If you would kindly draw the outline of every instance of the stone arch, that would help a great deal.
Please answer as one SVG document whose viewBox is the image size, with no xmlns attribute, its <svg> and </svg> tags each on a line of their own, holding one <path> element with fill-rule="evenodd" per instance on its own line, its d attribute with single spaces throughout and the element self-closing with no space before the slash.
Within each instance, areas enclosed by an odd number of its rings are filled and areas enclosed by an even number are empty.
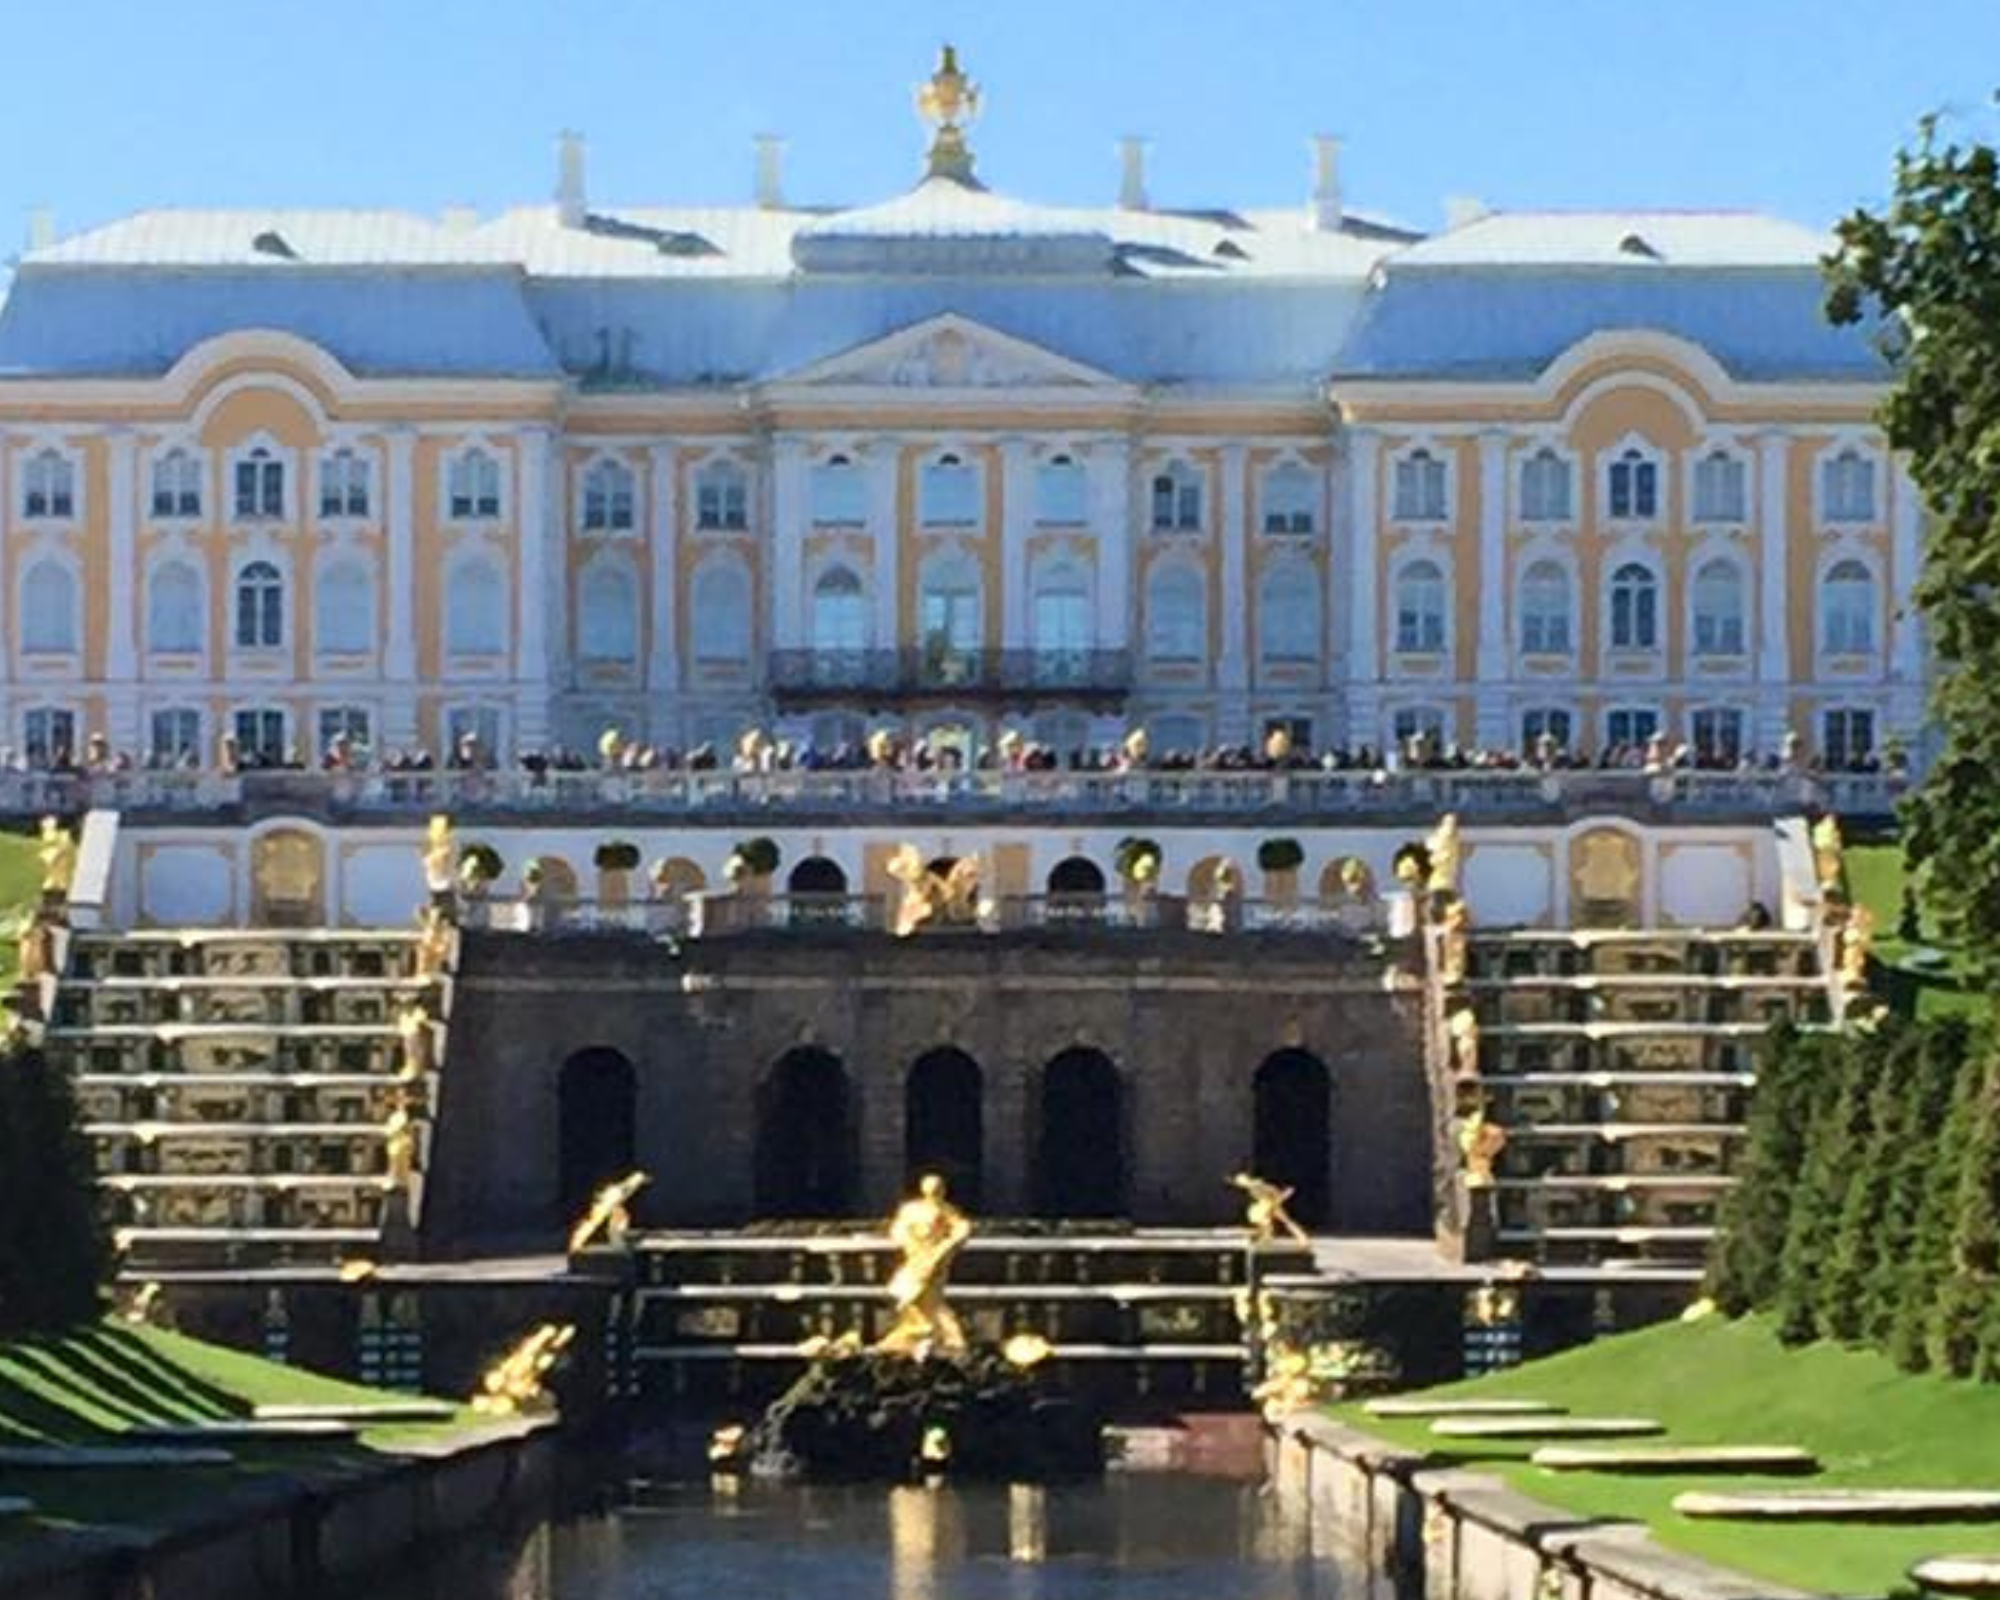
<svg viewBox="0 0 2000 1600">
<path fill-rule="evenodd" d="M 983 1190 L 983 1074 L 977 1062 L 962 1050 L 946 1046 L 929 1051 L 913 1063 L 905 1079 L 905 1176 L 911 1180 L 930 1171 L 943 1176 L 952 1195 L 966 1206 L 978 1208 Z"/>
<path fill-rule="evenodd" d="M 787 881 L 787 893 L 794 895 L 845 895 L 848 890 L 848 878 L 843 868 L 836 862 L 824 856 L 814 855 L 802 859 L 792 868 Z"/>
<path fill-rule="evenodd" d="M 325 845 L 320 835 L 300 827 L 278 827 L 256 836 L 251 850 L 250 919 L 253 925 L 280 927 L 316 927 L 326 922 Z"/>
<path fill-rule="evenodd" d="M 632 1171 L 636 1165 L 636 1072 L 631 1060 L 615 1048 L 592 1046 L 576 1051 L 564 1060 L 557 1077 L 558 1205 L 563 1219 L 573 1221 L 600 1187 Z"/>
<path fill-rule="evenodd" d="M 1268 1055 L 1254 1073 L 1251 1168 L 1258 1176 L 1296 1191 L 1288 1206 L 1295 1218 L 1307 1228 L 1327 1228 L 1332 1220 L 1332 1079 L 1322 1060 L 1300 1048 L 1285 1048 Z"/>
<path fill-rule="evenodd" d="M 1086 856 L 1072 855 L 1057 862 L 1050 870 L 1046 879 L 1046 892 L 1052 896 L 1080 897 L 1100 896 L 1106 891 L 1107 881 L 1103 870 Z"/>
<path fill-rule="evenodd" d="M 675 856 L 666 858 L 655 864 L 652 881 L 656 897 L 665 900 L 677 900 L 683 896 L 704 891 L 708 886 L 706 875 L 697 863 L 686 857 Z"/>
<path fill-rule="evenodd" d="M 851 1215 L 855 1206 L 856 1164 L 851 1081 L 841 1058 L 822 1048 L 802 1045 L 786 1053 L 766 1073 L 756 1092 L 755 1116 L 754 1188 L 756 1212 L 763 1217 L 826 1218 Z"/>
<path fill-rule="evenodd" d="M 1100 1050 L 1078 1046 L 1063 1051 L 1048 1062 L 1041 1073 L 1037 1096 L 1032 1181 L 1036 1213 L 1047 1218 L 1112 1218 L 1129 1212 L 1129 1180 L 1124 1082 L 1116 1065 Z"/>
</svg>

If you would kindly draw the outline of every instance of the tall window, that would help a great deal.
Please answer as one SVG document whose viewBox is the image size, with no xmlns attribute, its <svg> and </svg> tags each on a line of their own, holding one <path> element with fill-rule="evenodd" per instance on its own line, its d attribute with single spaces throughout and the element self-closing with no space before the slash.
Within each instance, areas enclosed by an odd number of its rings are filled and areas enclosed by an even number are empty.
<svg viewBox="0 0 2000 1600">
<path fill-rule="evenodd" d="M 1200 575 L 1192 569 L 1177 565 L 1155 567 L 1147 583 L 1147 654 L 1154 660 L 1181 662 L 1201 661 L 1207 654 L 1207 624 L 1205 590 Z"/>
<path fill-rule="evenodd" d="M 75 514 L 75 471 L 71 460 L 49 447 L 28 458 L 23 473 L 22 515 L 27 518 L 69 518 Z"/>
<path fill-rule="evenodd" d="M 867 601 L 863 585 L 857 574 L 845 566 L 832 566 L 821 573 L 814 585 L 812 597 L 812 645 L 815 651 L 832 654 L 856 653 L 868 648 L 871 628 Z"/>
<path fill-rule="evenodd" d="M 31 766 L 46 767 L 72 760 L 77 752 L 75 713 L 67 708 L 53 707 L 30 708 L 24 715 L 25 755 Z"/>
<path fill-rule="evenodd" d="M 1436 563 L 1426 559 L 1412 562 L 1399 571 L 1395 585 L 1395 647 L 1398 652 L 1432 654 L 1444 651 L 1446 636 L 1446 588 L 1443 573 Z"/>
<path fill-rule="evenodd" d="M 1660 725 L 1658 710 L 1648 707 L 1623 707 L 1610 709 L 1606 716 L 1606 742 L 1613 746 L 1635 747 L 1644 745 L 1658 733 Z"/>
<path fill-rule="evenodd" d="M 1523 521 L 1538 523 L 1568 521 L 1573 515 L 1572 476 L 1570 463 L 1553 449 L 1545 446 L 1532 454 L 1522 463 L 1520 483 L 1520 514 Z"/>
<path fill-rule="evenodd" d="M 1875 519 L 1875 462 L 1856 449 L 1847 448 L 1823 462 L 1821 467 L 1823 512 L 1828 521 L 1842 523 L 1868 523 Z"/>
<path fill-rule="evenodd" d="M 445 606 L 445 649 L 453 655 L 497 655 L 505 652 L 507 632 L 507 593 L 505 579 L 492 561 L 479 556 L 462 560 L 451 568 L 446 581 Z"/>
<path fill-rule="evenodd" d="M 1446 733 L 1446 714 L 1440 707 L 1426 705 L 1398 707 L 1393 714 L 1391 726 L 1394 743 L 1399 748 L 1405 748 L 1414 740 L 1443 743 Z"/>
<path fill-rule="evenodd" d="M 638 656 L 638 602 L 636 585 L 630 570 L 622 561 L 599 561 L 587 568 L 579 587 L 579 656 L 584 661 L 606 664 L 634 662 Z"/>
<path fill-rule="evenodd" d="M 1317 491 L 1314 475 L 1299 463 L 1286 463 L 1273 468 L 1264 475 L 1261 493 L 1263 530 L 1266 534 L 1309 535 L 1315 531 Z"/>
<path fill-rule="evenodd" d="M 1835 770 L 1853 770 L 1869 765 L 1874 755 L 1874 713 L 1866 709 L 1842 708 L 1825 711 L 1822 718 L 1822 757 L 1827 766 Z"/>
<path fill-rule="evenodd" d="M 1317 661 L 1321 653 L 1321 614 L 1318 577 L 1311 567 L 1298 563 L 1285 563 L 1272 566 L 1261 580 L 1258 604 L 1260 658 L 1268 663 Z"/>
<path fill-rule="evenodd" d="M 699 529 L 711 531 L 733 531 L 748 527 L 748 479 L 742 468 L 733 461 L 720 460 L 706 463 L 695 475 L 696 524 Z"/>
<path fill-rule="evenodd" d="M 447 474 L 448 514 L 454 521 L 487 521 L 499 518 L 501 503 L 501 474 L 498 459 L 486 449 L 475 446 L 462 451 L 450 459 Z"/>
<path fill-rule="evenodd" d="M 959 455 L 947 453 L 927 462 L 922 469 L 919 488 L 921 522 L 931 526 L 969 526 L 980 522 L 979 487 L 978 474 L 972 465 Z"/>
<path fill-rule="evenodd" d="M 276 649 L 283 645 L 284 596 L 282 576 L 276 566 L 267 561 L 255 561 L 245 565 L 237 574 L 235 593 L 235 645 L 241 649 Z"/>
<path fill-rule="evenodd" d="M 583 482 L 583 528 L 589 531 L 629 531 L 635 527 L 635 478 L 630 468 L 621 462 L 610 460 L 598 460 L 585 471 Z"/>
<path fill-rule="evenodd" d="M 265 521 L 282 519 L 285 513 L 284 463 L 268 449 L 257 447 L 235 461 L 233 471 L 233 505 L 235 518 L 240 521 Z"/>
<path fill-rule="evenodd" d="M 1718 448 L 1699 459 L 1694 468 L 1693 495 L 1693 519 L 1699 523 L 1740 523 L 1747 518 L 1747 474 L 1742 460 Z"/>
<path fill-rule="evenodd" d="M 1566 655 L 1573 647 L 1571 588 L 1568 574 L 1560 563 L 1546 560 L 1533 563 L 1522 576 L 1520 609 L 1520 648 L 1524 654 Z"/>
<path fill-rule="evenodd" d="M 252 766 L 276 766 L 285 761 L 288 754 L 285 712 L 275 708 L 245 708 L 235 712 L 232 721 L 239 759 Z"/>
<path fill-rule="evenodd" d="M 371 489 L 370 464 L 366 457 L 351 449 L 341 448 L 323 456 L 320 463 L 319 514 L 323 520 L 363 519 L 370 515 Z"/>
<path fill-rule="evenodd" d="M 1613 650 L 1653 650 L 1658 646 L 1658 582 L 1652 571 L 1644 565 L 1635 562 L 1622 565 L 1613 573 L 1610 594 L 1610 643 Z"/>
<path fill-rule="evenodd" d="M 1090 649 L 1094 640 L 1088 585 L 1082 570 L 1067 561 L 1039 567 L 1035 575 L 1032 597 L 1031 624 L 1034 648 L 1043 655 L 1078 655 Z"/>
<path fill-rule="evenodd" d="M 348 705 L 337 705 L 321 708 L 317 720 L 319 751 L 324 752 L 330 749 L 337 739 L 344 738 L 348 743 L 351 755 L 365 757 L 372 744 L 372 720 L 366 708 Z"/>
<path fill-rule="evenodd" d="M 202 584 L 198 569 L 184 561 L 173 558 L 154 568 L 149 578 L 147 598 L 147 641 L 150 652 L 158 654 L 194 654 L 202 649 Z"/>
<path fill-rule="evenodd" d="M 919 601 L 919 633 L 926 649 L 959 652 L 978 651 L 982 634 L 981 597 L 978 573 L 969 561 L 956 556 L 934 561 L 924 572 Z"/>
<path fill-rule="evenodd" d="M 320 654 L 348 655 L 368 653 L 375 645 L 375 586 L 369 572 L 357 561 L 342 558 L 327 565 L 318 572 L 314 598 L 315 647 Z"/>
<path fill-rule="evenodd" d="M 1827 654 L 1865 654 L 1874 649 L 1876 601 L 1874 580 L 1864 564 L 1852 559 L 1835 563 L 1827 572 L 1821 584 L 1821 650 Z"/>
<path fill-rule="evenodd" d="M 1427 449 L 1417 448 L 1396 460 L 1394 475 L 1393 514 L 1397 521 L 1440 522 L 1448 519 L 1447 469 L 1444 461 Z"/>
<path fill-rule="evenodd" d="M 1151 527 L 1157 531 L 1199 531 L 1203 520 L 1203 494 L 1201 476 L 1187 463 L 1175 461 L 1153 477 L 1151 484 Z"/>
<path fill-rule="evenodd" d="M 1740 568 L 1733 561 L 1717 558 L 1703 563 L 1696 571 L 1692 584 L 1693 604 L 1694 648 L 1697 656 L 1740 656 L 1745 647 L 1744 585 Z"/>
<path fill-rule="evenodd" d="M 1691 718 L 1691 741 L 1696 759 L 1711 766 L 1735 765 L 1744 754 L 1744 716 L 1740 710 L 1726 706 L 1695 709 Z"/>
<path fill-rule="evenodd" d="M 1043 525 L 1079 526 L 1087 522 L 1087 488 L 1085 471 L 1081 464 L 1066 454 L 1059 454 L 1043 461 L 1037 465 L 1035 488 L 1035 521 Z"/>
<path fill-rule="evenodd" d="M 850 458 L 843 454 L 835 454 L 814 465 L 811 472 L 810 489 L 813 521 L 825 525 L 860 525 L 866 520 L 866 489 L 863 474 Z"/>
<path fill-rule="evenodd" d="M 158 458 L 153 464 L 150 503 L 151 515 L 157 519 L 197 518 L 201 513 L 202 470 L 200 461 L 186 450 L 176 447 Z"/>
<path fill-rule="evenodd" d="M 1522 749 L 1529 754 L 1534 753 L 1545 736 L 1552 741 L 1557 751 L 1566 751 L 1571 747 L 1574 728 L 1573 718 L 1569 709 L 1558 707 L 1531 709 L 1523 713 L 1521 727 Z"/>
<path fill-rule="evenodd" d="M 469 739 L 475 744 L 483 764 L 490 765 L 496 760 L 501 750 L 501 714 L 498 708 L 490 706 L 462 705 L 449 708 L 446 719 L 448 746 L 455 753 L 461 750 Z"/>
<path fill-rule="evenodd" d="M 1658 515 L 1658 465 L 1636 447 L 1625 451 L 1611 463 L 1608 474 L 1609 514 L 1614 519 L 1651 521 Z"/>
<path fill-rule="evenodd" d="M 21 649 L 32 654 L 71 654 L 78 646 L 78 590 L 76 578 L 66 565 L 45 557 L 29 567 L 21 582 Z"/>
<path fill-rule="evenodd" d="M 738 563 L 711 563 L 702 567 L 696 575 L 691 596 L 693 604 L 692 644 L 696 660 L 705 663 L 739 663 L 748 659 L 751 648 L 750 586 L 748 576 Z"/>
<path fill-rule="evenodd" d="M 150 719 L 149 758 L 156 765 L 183 765 L 200 761 L 203 756 L 200 713 L 192 708 L 170 708 L 153 712 Z"/>
</svg>

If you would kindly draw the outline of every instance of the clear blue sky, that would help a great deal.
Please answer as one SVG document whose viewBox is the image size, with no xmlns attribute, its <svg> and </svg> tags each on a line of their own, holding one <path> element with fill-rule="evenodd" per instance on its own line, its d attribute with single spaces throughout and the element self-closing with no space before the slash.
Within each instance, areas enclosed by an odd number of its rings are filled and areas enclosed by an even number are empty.
<svg viewBox="0 0 2000 1600">
<path fill-rule="evenodd" d="M 1287 203 L 1304 197 L 1308 133 L 1342 134 L 1349 204 L 1436 226 L 1444 194 L 1470 194 L 1497 205 L 1750 206 L 1820 224 L 1886 189 L 1891 152 L 1927 108 L 1977 115 L 2000 80 L 2000 0 L 987 0 L 25 0 L 8 0 L 4 46 L 14 66 L 0 109 L 0 251 L 19 241 L 30 205 L 51 204 L 63 233 L 147 205 L 502 205 L 547 198 L 553 131 L 572 124 L 588 135 L 593 202 L 738 201 L 748 196 L 751 134 L 768 129 L 788 136 L 788 191 L 803 202 L 867 202 L 908 185 L 922 147 L 909 96 L 942 38 L 954 39 L 988 99 L 975 139 L 982 177 L 1000 190 L 1055 201 L 1103 201 L 1115 192 L 1114 137 L 1132 131 L 1152 138 L 1152 194 L 1159 205 Z"/>
</svg>

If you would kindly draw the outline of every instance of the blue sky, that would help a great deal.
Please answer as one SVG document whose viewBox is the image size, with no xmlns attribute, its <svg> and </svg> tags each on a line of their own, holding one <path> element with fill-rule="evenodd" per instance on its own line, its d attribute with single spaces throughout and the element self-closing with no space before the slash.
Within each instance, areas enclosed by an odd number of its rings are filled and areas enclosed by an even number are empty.
<svg viewBox="0 0 2000 1600">
<path fill-rule="evenodd" d="M 1115 137 L 1147 134 L 1156 204 L 1280 204 L 1304 199 L 1307 134 L 1341 134 L 1349 203 L 1434 227 L 1447 193 L 1504 205 L 1752 206 L 1820 224 L 1886 189 L 1891 152 L 1928 108 L 1979 116 L 2000 76 L 2000 0 L 1025 0 L 736 0 L 6 0 L 5 48 L 14 65 L 0 112 L 0 249 L 19 240 L 31 205 L 50 204 L 64 233 L 146 205 L 474 205 L 486 211 L 548 195 L 554 130 L 572 124 L 588 135 L 593 201 L 739 201 L 749 194 L 751 135 L 770 129 L 788 137 L 787 190 L 807 203 L 871 201 L 908 185 L 923 143 L 909 100 L 942 38 L 953 38 L 988 99 L 975 139 L 982 177 L 1000 190 L 1055 201 L 1102 202 L 1116 191 Z"/>
</svg>

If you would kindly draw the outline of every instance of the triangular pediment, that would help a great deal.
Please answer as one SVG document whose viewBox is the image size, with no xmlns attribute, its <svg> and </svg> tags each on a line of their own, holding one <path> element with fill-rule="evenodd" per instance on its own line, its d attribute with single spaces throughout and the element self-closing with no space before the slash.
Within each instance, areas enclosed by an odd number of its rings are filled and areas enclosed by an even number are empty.
<svg viewBox="0 0 2000 1600">
<path fill-rule="evenodd" d="M 1123 387 L 1121 381 L 1104 372 L 956 314 L 942 314 L 816 362 L 777 379 L 785 386 L 983 391 L 1032 388 L 1113 389 Z"/>
</svg>

